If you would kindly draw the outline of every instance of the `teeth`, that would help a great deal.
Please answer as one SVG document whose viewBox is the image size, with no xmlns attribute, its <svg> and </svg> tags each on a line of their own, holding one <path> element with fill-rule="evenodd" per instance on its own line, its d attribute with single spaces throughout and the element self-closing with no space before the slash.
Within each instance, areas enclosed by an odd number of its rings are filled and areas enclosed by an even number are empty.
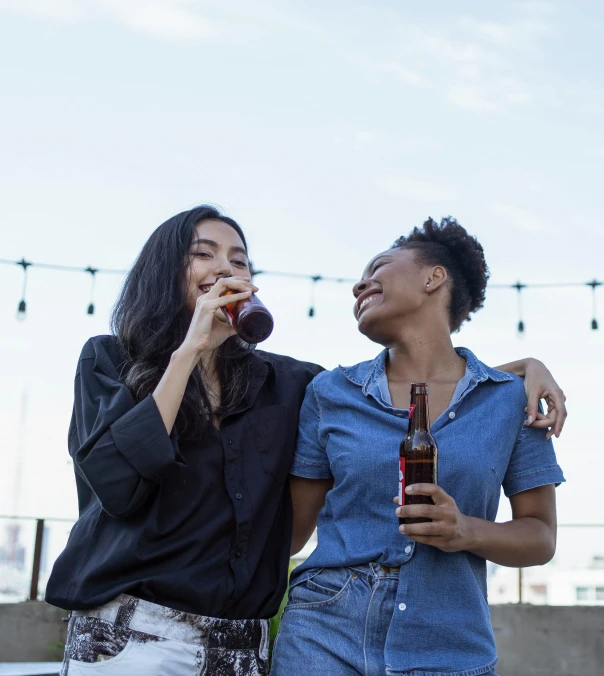
<svg viewBox="0 0 604 676">
<path fill-rule="evenodd" d="M 370 302 L 373 301 L 376 294 L 373 294 L 364 299 L 359 307 L 359 311 L 361 309 Z"/>
</svg>

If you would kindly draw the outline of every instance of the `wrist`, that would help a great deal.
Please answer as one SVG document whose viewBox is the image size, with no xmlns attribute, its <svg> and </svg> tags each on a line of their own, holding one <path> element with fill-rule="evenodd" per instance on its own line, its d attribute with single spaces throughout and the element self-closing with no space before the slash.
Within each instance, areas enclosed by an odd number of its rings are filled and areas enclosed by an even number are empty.
<svg viewBox="0 0 604 676">
<path fill-rule="evenodd" d="M 462 539 L 464 551 L 474 552 L 475 550 L 479 549 L 482 541 L 480 529 L 480 519 L 463 515 Z"/>
<path fill-rule="evenodd" d="M 187 370 L 189 375 L 193 372 L 202 355 L 201 351 L 188 348 L 183 345 L 173 352 L 170 359 L 170 366 L 185 369 Z"/>
</svg>

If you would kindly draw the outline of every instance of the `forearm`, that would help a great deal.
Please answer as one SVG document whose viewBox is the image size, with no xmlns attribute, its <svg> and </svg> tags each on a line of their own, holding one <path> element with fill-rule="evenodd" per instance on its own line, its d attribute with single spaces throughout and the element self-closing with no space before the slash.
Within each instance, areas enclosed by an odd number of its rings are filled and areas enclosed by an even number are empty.
<svg viewBox="0 0 604 676">
<path fill-rule="evenodd" d="M 197 363 L 199 358 L 190 352 L 181 352 L 177 350 L 172 355 L 167 369 L 152 394 L 168 434 L 170 434 L 175 423 L 190 376 Z"/>
<path fill-rule="evenodd" d="M 468 531 L 468 545 L 464 549 L 476 555 L 503 566 L 516 567 L 525 567 L 545 564 L 550 561 L 555 552 L 555 534 L 548 524 L 535 517 L 524 517 L 501 523 L 496 523 L 473 517 L 465 517 Z"/>
<path fill-rule="evenodd" d="M 290 555 L 298 553 L 307 543 L 316 527 L 319 513 L 325 503 L 326 494 L 333 487 L 333 479 L 309 479 L 290 475 L 290 486 L 293 510 L 293 534 Z"/>
<path fill-rule="evenodd" d="M 495 369 L 501 371 L 513 374 L 523 378 L 525 377 L 528 364 L 534 359 L 530 358 L 525 358 L 519 360 L 503 364 L 495 367 Z"/>
</svg>

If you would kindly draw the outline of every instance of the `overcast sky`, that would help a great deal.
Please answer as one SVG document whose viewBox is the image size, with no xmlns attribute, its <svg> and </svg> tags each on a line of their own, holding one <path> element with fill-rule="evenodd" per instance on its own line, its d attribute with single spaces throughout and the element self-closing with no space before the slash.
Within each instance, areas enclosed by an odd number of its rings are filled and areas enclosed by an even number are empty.
<svg viewBox="0 0 604 676">
<path fill-rule="evenodd" d="M 604 227 L 599 202 L 604 167 L 603 4 L 595 0 L 490 3 L 436 0 L 422 2 L 179 0 L 0 0 L 0 259 L 127 269 L 154 228 L 174 213 L 202 202 L 216 203 L 243 224 L 256 268 L 357 278 L 369 258 L 430 216 L 453 215 L 484 244 L 494 283 L 586 282 L 604 276 Z M 0 346 L 2 370 L 0 396 L 0 512 L 42 516 L 76 516 L 77 506 L 66 442 L 76 361 L 88 336 L 107 332 L 109 311 L 121 282 L 120 275 L 99 275 L 95 291 L 96 315 L 89 318 L 90 280 L 86 274 L 30 269 L 27 293 L 28 317 L 23 323 L 15 320 L 23 276 L 19 267 L 0 265 Z M 544 359 L 567 392 L 570 418 L 556 449 L 569 483 L 558 490 L 560 522 L 604 522 L 599 496 L 604 465 L 599 426 L 604 330 L 591 332 L 591 292 L 588 287 L 524 292 L 525 337 L 518 338 L 515 292 L 490 289 L 485 309 L 455 339 L 492 365 L 528 354 Z M 349 285 L 321 283 L 316 288 L 316 317 L 309 320 L 310 282 L 258 276 L 259 294 L 275 314 L 277 326 L 266 348 L 332 367 L 373 357 L 380 349 L 356 333 Z"/>
</svg>

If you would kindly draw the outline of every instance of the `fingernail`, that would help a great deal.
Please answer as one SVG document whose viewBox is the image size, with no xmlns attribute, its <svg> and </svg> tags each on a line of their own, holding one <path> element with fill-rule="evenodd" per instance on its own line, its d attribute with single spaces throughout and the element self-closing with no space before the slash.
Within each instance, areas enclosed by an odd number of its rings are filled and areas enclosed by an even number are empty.
<svg viewBox="0 0 604 676">
<path fill-rule="evenodd" d="M 406 526 L 402 525 L 400 526 L 399 527 L 399 532 L 403 534 L 405 533 L 405 527 Z"/>
<path fill-rule="evenodd" d="M 533 420 L 533 416 L 531 415 L 529 415 L 526 421 L 527 426 L 528 425 L 532 424 Z"/>
<path fill-rule="evenodd" d="M 405 490 L 406 490 L 406 493 L 411 493 L 413 490 L 413 486 L 411 485 L 409 486 L 407 486 Z"/>
<path fill-rule="evenodd" d="M 395 511 L 396 515 L 399 516 L 400 516 L 401 512 L 401 508 L 397 508 Z"/>
</svg>

